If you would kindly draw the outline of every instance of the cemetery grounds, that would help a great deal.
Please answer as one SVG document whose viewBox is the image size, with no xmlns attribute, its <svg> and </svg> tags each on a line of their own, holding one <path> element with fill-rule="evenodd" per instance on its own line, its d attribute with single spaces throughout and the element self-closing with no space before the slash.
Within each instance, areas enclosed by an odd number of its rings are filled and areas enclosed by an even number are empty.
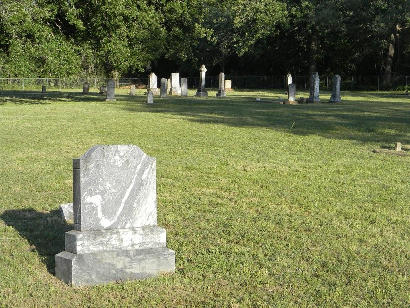
<svg viewBox="0 0 410 308">
<path fill-rule="evenodd" d="M 0 98 L 0 307 L 65 306 L 75 307 L 172 306 L 272 306 L 340 306 L 409 307 L 410 157 L 373 152 L 374 149 L 392 147 L 396 141 L 410 145 L 410 97 L 396 92 L 342 92 L 343 104 L 281 105 L 277 103 L 287 97 L 283 91 L 236 91 L 227 93 L 227 98 L 217 99 L 213 90 L 208 98 L 185 97 L 154 98 L 155 105 L 148 105 L 141 89 L 136 96 L 127 96 L 127 90 L 120 90 L 114 103 L 94 93 L 85 96 L 74 90 L 70 92 L 49 92 L 43 96 L 15 91 L 2 91 Z M 58 205 L 72 201 L 72 160 L 96 144 L 134 144 L 157 159 L 158 225 L 167 229 L 167 246 L 176 251 L 176 273 L 146 280 L 72 289 L 54 277 L 54 255 L 64 250 L 64 232 L 73 228 L 62 222 L 58 212 Z M 328 101 L 331 93 L 325 92 L 320 94 L 322 102 Z"/>
</svg>

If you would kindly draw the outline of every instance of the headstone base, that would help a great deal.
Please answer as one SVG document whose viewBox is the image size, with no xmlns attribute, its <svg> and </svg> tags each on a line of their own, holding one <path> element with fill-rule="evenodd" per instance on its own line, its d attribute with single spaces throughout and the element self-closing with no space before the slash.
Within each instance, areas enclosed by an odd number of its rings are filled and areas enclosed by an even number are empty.
<svg viewBox="0 0 410 308">
<path fill-rule="evenodd" d="M 208 97 L 208 92 L 206 90 L 200 91 L 202 90 L 197 90 L 196 95 L 194 96 L 201 97 Z"/>
<path fill-rule="evenodd" d="M 142 249 L 129 250 L 109 251 L 80 254 L 75 254 L 65 251 L 60 253 L 55 256 L 56 272 L 56 277 L 68 284 L 75 286 L 95 285 L 112 282 L 128 280 L 142 279 L 155 276 L 164 273 L 173 273 L 175 270 L 175 252 L 165 247 L 160 248 Z"/>
<path fill-rule="evenodd" d="M 335 97 L 332 95 L 329 101 L 331 103 L 340 103 L 341 101 L 341 97 Z"/>
<path fill-rule="evenodd" d="M 285 100 L 281 103 L 284 104 L 295 105 L 300 104 L 296 101 L 292 100 Z"/>
<path fill-rule="evenodd" d="M 108 98 L 104 101 L 116 101 L 116 99 L 115 98 L 111 99 Z"/>
<path fill-rule="evenodd" d="M 216 97 L 226 97 L 226 92 L 223 90 L 218 90 L 217 94 L 216 92 Z"/>
</svg>

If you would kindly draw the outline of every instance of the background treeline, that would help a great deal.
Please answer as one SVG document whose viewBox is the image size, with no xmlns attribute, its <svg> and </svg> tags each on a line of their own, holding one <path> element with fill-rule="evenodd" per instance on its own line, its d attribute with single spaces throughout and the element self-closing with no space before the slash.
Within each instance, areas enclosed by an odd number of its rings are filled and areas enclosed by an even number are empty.
<svg viewBox="0 0 410 308">
<path fill-rule="evenodd" d="M 248 74 L 271 75 L 285 74 L 289 71 L 295 74 L 304 74 L 317 70 L 325 74 L 338 73 L 344 75 L 382 75 L 384 85 L 389 86 L 393 73 L 410 74 L 410 0 L 251 0 L 21 0 L 0 0 L 0 77 L 34 77 L 109 76 L 113 74 L 125 77 L 144 75 L 152 71 L 162 74 L 178 71 L 188 76 L 196 75 L 200 64 L 205 63 L 211 75 L 223 71 L 231 74 L 244 75 Z"/>
</svg>

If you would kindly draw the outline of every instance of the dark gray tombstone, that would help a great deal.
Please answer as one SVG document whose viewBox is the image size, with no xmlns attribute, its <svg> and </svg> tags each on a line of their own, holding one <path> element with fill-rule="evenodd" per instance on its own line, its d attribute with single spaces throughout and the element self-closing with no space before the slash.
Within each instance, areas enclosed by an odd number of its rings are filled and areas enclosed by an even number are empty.
<svg viewBox="0 0 410 308">
<path fill-rule="evenodd" d="M 332 94 L 330 100 L 331 103 L 337 103 L 341 102 L 341 94 L 340 89 L 341 83 L 341 79 L 340 75 L 335 75 L 333 78 L 332 90 Z"/>
<path fill-rule="evenodd" d="M 225 86 L 225 75 L 222 71 L 219 75 L 219 88 L 217 93 L 216 94 L 217 97 L 226 97 Z"/>
<path fill-rule="evenodd" d="M 201 97 L 207 97 L 208 95 L 208 93 L 205 88 L 206 72 L 207 70 L 204 64 L 200 68 L 200 86 L 197 91 L 196 94 L 196 96 Z"/>
<path fill-rule="evenodd" d="M 312 74 L 310 81 L 310 91 L 309 102 L 312 103 L 319 103 L 320 101 L 320 97 L 319 93 L 320 89 L 319 90 L 320 84 L 320 80 L 318 72 L 316 72 Z"/>
<path fill-rule="evenodd" d="M 296 102 L 296 84 L 292 84 L 294 83 L 290 84 L 289 83 L 288 97 L 288 101 L 289 103 L 293 103 Z"/>
<path fill-rule="evenodd" d="M 188 82 L 187 78 L 181 78 L 181 95 L 184 96 L 188 96 Z"/>
<path fill-rule="evenodd" d="M 44 85 L 42 85 L 42 93 L 46 93 L 46 86 Z"/>
<path fill-rule="evenodd" d="M 109 79 L 107 83 L 107 88 L 106 101 L 115 101 L 115 80 L 113 79 Z"/>
<path fill-rule="evenodd" d="M 131 145 L 110 145 L 106 146 L 98 145 L 90 149 L 82 157 L 73 160 L 73 208 L 74 230 L 65 233 L 65 250 L 55 256 L 55 273 L 57 278 L 73 286 L 95 285 L 104 283 L 152 277 L 162 273 L 175 272 L 175 252 L 166 247 L 166 230 L 157 226 L 156 167 L 156 160 L 143 152 L 139 147 Z"/>
<path fill-rule="evenodd" d="M 83 85 L 83 92 L 81 93 L 86 94 L 90 93 L 89 92 L 89 88 L 90 86 L 88 82 L 84 82 Z"/>
<path fill-rule="evenodd" d="M 161 98 L 163 98 L 167 96 L 167 87 L 168 83 L 166 78 L 161 78 L 160 95 Z"/>
</svg>

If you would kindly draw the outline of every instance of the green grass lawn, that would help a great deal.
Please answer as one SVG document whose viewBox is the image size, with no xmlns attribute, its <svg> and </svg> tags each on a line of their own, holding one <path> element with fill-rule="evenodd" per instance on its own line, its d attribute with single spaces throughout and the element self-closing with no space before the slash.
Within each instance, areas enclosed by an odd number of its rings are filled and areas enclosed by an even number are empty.
<svg viewBox="0 0 410 308">
<path fill-rule="evenodd" d="M 287 105 L 276 104 L 286 94 L 278 91 L 231 91 L 226 99 L 216 99 L 214 90 L 208 99 L 172 97 L 162 99 L 155 97 L 155 105 L 146 105 L 141 89 L 136 97 L 128 97 L 123 89 L 116 102 L 105 102 L 103 97 L 93 94 L 83 96 L 77 93 L 50 93 L 44 98 L 38 95 L 2 92 L 0 101 L 0 307 L 61 306 L 123 307 L 128 306 L 269 306 L 278 307 L 301 306 L 386 306 L 409 307 L 410 231 L 410 158 L 372 153 L 373 149 L 391 145 L 397 141 L 410 145 L 410 97 L 384 92 L 343 92 L 343 104 Z M 79 157 L 95 144 L 135 144 L 148 154 L 157 158 L 158 224 L 167 229 L 167 246 L 176 251 L 176 273 L 146 280 L 79 288 L 69 287 L 54 277 L 54 255 L 64 249 L 64 232 L 71 229 L 58 219 L 56 211 L 60 204 L 72 201 L 72 158 Z M 322 100 L 326 102 L 331 94 L 323 93 Z"/>
</svg>

